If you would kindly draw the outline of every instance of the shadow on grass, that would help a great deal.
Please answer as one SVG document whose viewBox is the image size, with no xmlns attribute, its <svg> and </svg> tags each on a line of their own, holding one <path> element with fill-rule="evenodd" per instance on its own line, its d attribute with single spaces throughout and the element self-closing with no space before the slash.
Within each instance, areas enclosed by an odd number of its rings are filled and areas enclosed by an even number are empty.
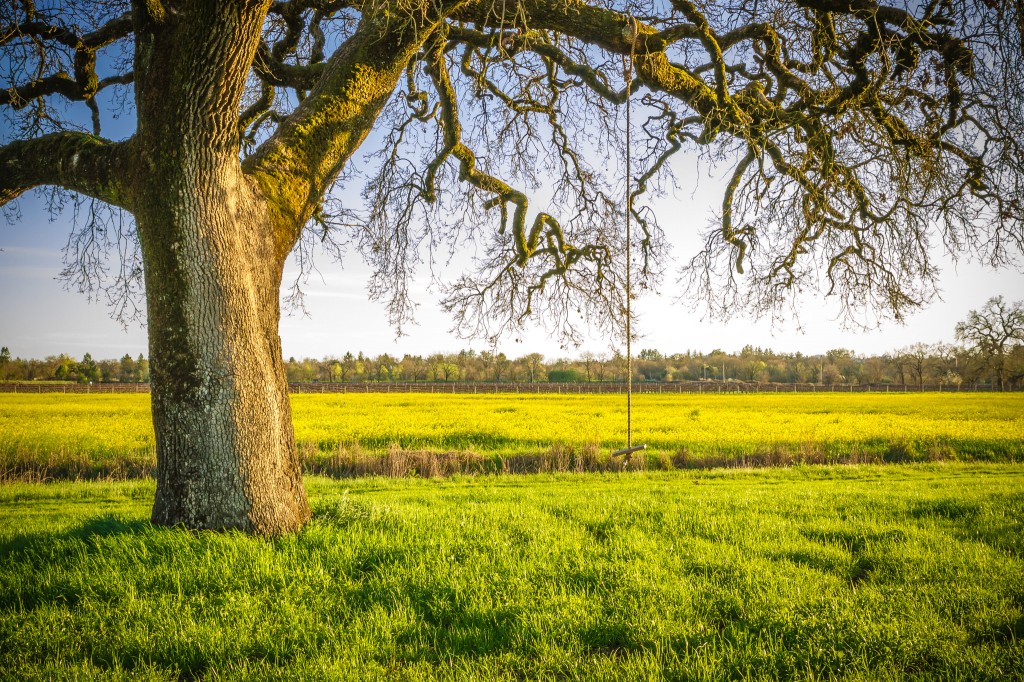
<svg viewBox="0 0 1024 682">
<path fill-rule="evenodd" d="M 64 531 L 25 533 L 0 544 L 0 563 L 4 571 L 14 575 L 20 567 L 37 575 L 42 573 L 44 579 L 27 581 L 17 590 L 0 590 L 0 611 L 32 611 L 38 608 L 56 604 L 73 608 L 79 604 L 83 595 L 82 586 L 75 581 L 66 579 L 65 570 L 75 563 L 76 557 L 94 550 L 96 546 L 90 539 L 123 535 L 139 536 L 152 526 L 148 521 L 127 520 L 112 514 L 108 514 L 87 520 L 79 526 Z"/>
<path fill-rule="evenodd" d="M 1019 519 L 1024 518 L 1024 493 L 1010 493 L 990 496 L 984 505 L 980 502 L 947 497 L 936 500 L 919 502 L 910 509 L 910 516 L 919 521 L 935 520 L 948 527 L 959 541 L 980 542 L 999 552 L 1006 552 L 1018 558 L 1024 558 L 1024 535 L 1020 531 Z"/>
<path fill-rule="evenodd" d="M 17 535 L 8 541 L 0 544 L 0 560 L 6 560 L 17 554 L 40 548 L 51 550 L 55 547 L 68 545 L 64 540 L 87 540 L 92 537 L 108 537 L 118 535 L 139 535 L 152 528 L 151 522 L 142 520 L 128 520 L 113 514 L 108 514 L 89 519 L 77 527 L 62 531 L 28 533 Z M 52 551 L 46 551 L 48 555 L 52 556 Z"/>
</svg>

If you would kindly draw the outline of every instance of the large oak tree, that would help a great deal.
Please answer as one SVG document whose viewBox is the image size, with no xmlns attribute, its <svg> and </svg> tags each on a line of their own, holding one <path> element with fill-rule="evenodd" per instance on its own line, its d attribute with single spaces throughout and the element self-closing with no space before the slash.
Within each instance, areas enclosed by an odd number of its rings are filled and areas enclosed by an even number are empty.
<svg viewBox="0 0 1024 682">
<path fill-rule="evenodd" d="M 955 331 L 957 339 L 968 344 L 979 355 L 983 365 L 994 371 L 1001 390 L 1005 390 L 1009 363 L 1014 347 L 1024 344 L 1024 301 L 1008 302 L 1001 296 L 994 296 L 979 310 L 971 310 L 966 319 L 956 324 Z"/>
<path fill-rule="evenodd" d="M 445 305 L 466 333 L 497 334 L 535 319 L 570 337 L 581 316 L 616 330 L 624 316 L 621 155 L 629 148 L 635 165 L 630 187 L 642 286 L 654 282 L 662 269 L 663 233 L 642 195 L 669 184 L 674 153 L 695 150 L 729 171 L 704 247 L 679 280 L 719 309 L 777 310 L 805 285 L 820 285 L 851 309 L 867 307 L 897 316 L 927 300 L 933 284 L 935 246 L 1002 264 L 1015 258 L 1023 244 L 1021 6 L 988 0 L 780 0 L 701 2 L 682 0 L 138 0 L 8 0 L 0 6 L 4 125 L 0 159 L 0 205 L 35 187 L 61 188 L 93 202 L 71 243 L 72 275 L 91 281 L 103 264 L 92 247 L 109 241 L 122 244 L 124 287 L 144 273 L 158 465 L 154 523 L 277 534 L 300 528 L 309 516 L 294 441 L 278 332 L 283 267 L 289 254 L 313 243 L 352 239 L 376 270 L 370 293 L 386 300 L 394 324 L 409 319 L 408 279 L 420 258 L 438 259 L 471 242 L 474 268 L 447 283 Z M 369 137 L 374 147 L 360 209 L 337 199 L 331 188 L 353 182 L 353 157 Z M 105 139 L 101 127 L 119 101 L 136 122 L 127 139 Z M 74 127 L 87 116 L 63 115 L 62 100 L 91 112 L 92 130 Z M 620 122 L 628 99 L 636 123 L 627 141 Z M 527 194 L 539 192 L 554 209 L 534 210 Z M 103 206 L 116 207 L 131 221 L 104 220 Z M 137 234 L 142 268 L 136 268 L 130 243 Z"/>
</svg>

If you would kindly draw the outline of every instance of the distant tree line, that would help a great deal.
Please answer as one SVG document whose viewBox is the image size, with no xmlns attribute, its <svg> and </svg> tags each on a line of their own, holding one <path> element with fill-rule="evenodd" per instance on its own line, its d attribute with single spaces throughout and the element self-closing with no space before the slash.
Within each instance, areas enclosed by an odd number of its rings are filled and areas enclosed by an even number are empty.
<svg viewBox="0 0 1024 682">
<path fill-rule="evenodd" d="M 1024 302 L 1008 303 L 996 296 L 955 326 L 958 344 L 918 343 L 881 355 L 860 355 L 849 349 L 834 349 L 820 355 L 778 352 L 749 344 L 736 353 L 726 351 L 665 353 L 655 349 L 641 349 L 633 363 L 634 381 L 738 381 L 754 383 L 887 384 L 926 386 L 1024 388 Z M 396 356 L 386 353 L 373 356 L 360 352 L 322 358 L 287 359 L 286 368 L 289 382 L 438 382 L 573 383 L 626 381 L 627 358 L 617 351 L 606 354 L 584 352 L 574 358 L 547 359 L 540 353 L 531 353 L 512 359 L 496 348 L 488 351 L 463 350 L 459 352 Z M 58 380 L 85 382 L 146 382 L 150 376 L 146 357 L 94 361 L 88 353 L 79 362 L 65 354 L 40 360 L 12 359 L 6 347 L 0 350 L 0 379 L 21 381 Z"/>
<path fill-rule="evenodd" d="M 918 343 L 880 356 L 863 356 L 846 349 L 833 349 L 822 355 L 787 354 L 749 345 L 732 354 L 718 349 L 705 353 L 695 351 L 667 354 L 654 349 L 643 349 L 634 361 L 634 381 L 738 381 L 756 383 L 873 384 L 897 384 L 958 387 L 963 386 L 1024 387 L 1024 346 L 1014 346 L 999 363 L 977 350 L 954 345 Z M 601 354 L 586 352 L 577 357 L 547 360 L 537 352 L 513 359 L 500 352 L 463 350 L 457 353 L 394 356 L 386 354 L 374 357 L 361 353 L 321 359 L 288 359 L 286 365 L 289 382 L 502 382 L 521 383 L 560 382 L 564 383 L 619 382 L 627 380 L 627 359 L 619 353 Z"/>
<path fill-rule="evenodd" d="M 148 382 L 150 377 L 149 360 L 141 353 L 135 358 L 128 354 L 119 359 L 95 360 L 88 352 L 79 360 L 64 354 L 38 359 L 12 358 L 7 347 L 1 347 L 0 352 L 0 380 L 13 381 L 63 381 L 79 383 L 133 383 Z"/>
</svg>

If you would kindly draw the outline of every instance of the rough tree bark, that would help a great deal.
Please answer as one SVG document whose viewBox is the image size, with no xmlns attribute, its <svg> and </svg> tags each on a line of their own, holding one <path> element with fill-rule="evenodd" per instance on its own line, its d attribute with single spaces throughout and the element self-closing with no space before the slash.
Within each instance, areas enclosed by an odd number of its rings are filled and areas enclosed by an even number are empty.
<svg viewBox="0 0 1024 682">
<path fill-rule="evenodd" d="M 280 285 L 284 260 L 273 242 L 266 206 L 241 173 L 236 158 L 196 148 L 159 174 L 160 181 L 147 182 L 135 212 L 145 259 L 154 427 L 157 441 L 157 490 L 152 519 L 155 523 L 200 528 L 234 528 L 268 535 L 297 530 L 309 517 L 294 440 L 289 399 L 278 333 Z"/>
</svg>

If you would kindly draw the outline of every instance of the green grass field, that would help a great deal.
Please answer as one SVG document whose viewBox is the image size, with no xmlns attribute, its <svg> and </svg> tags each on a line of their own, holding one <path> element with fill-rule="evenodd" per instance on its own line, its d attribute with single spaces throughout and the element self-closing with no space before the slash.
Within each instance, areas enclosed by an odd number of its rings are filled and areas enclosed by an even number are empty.
<svg viewBox="0 0 1024 682">
<path fill-rule="evenodd" d="M 1024 461 L 1024 394 L 875 394 L 635 395 L 635 441 L 647 443 L 652 450 L 632 464 L 655 468 L 759 463 L 960 460 Z M 364 473 L 437 473 L 493 471 L 592 470 L 613 467 L 606 455 L 624 444 L 625 402 L 623 395 L 521 395 L 329 394 L 292 396 L 296 436 L 306 471 L 342 476 Z M 155 461 L 148 395 L 34 395 L 0 394 L 0 476 L 7 479 L 125 477 L 147 475 Z"/>
<path fill-rule="evenodd" d="M 405 679 L 525 680 L 1024 679 L 1024 464 L 940 464 L 861 466 L 422 479 L 307 479 L 315 520 L 296 536 L 270 541 L 237 535 L 153 528 L 148 522 L 153 481 L 0 485 L 0 679 Z"/>
</svg>

